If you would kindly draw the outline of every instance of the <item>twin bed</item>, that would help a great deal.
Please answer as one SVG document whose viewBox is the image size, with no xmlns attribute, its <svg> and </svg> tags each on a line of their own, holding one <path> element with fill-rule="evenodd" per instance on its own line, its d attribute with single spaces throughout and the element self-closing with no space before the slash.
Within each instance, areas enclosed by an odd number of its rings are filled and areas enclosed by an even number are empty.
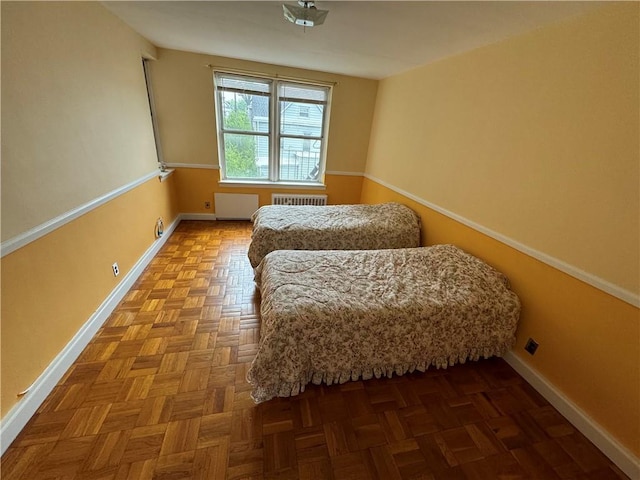
<svg viewBox="0 0 640 480">
<path fill-rule="evenodd" d="M 398 204 L 340 206 L 342 207 L 369 207 L 368 222 L 361 222 L 362 235 L 357 235 L 357 222 L 364 218 L 352 218 L 358 209 L 325 207 L 281 207 L 267 222 L 261 208 L 254 219 L 254 238 L 258 245 L 252 249 L 256 282 L 261 292 L 261 329 L 258 351 L 247 375 L 255 402 L 299 394 L 309 383 L 330 384 L 425 370 L 431 366 L 442 368 L 460 362 L 503 355 L 514 343 L 521 304 L 505 276 L 477 258 L 452 245 L 419 247 L 420 220 L 412 211 Z M 268 247 L 259 231 L 271 222 Z M 385 211 L 381 221 L 375 210 Z M 291 231 L 293 238 L 287 239 L 286 231 Z M 286 227 L 287 219 L 295 225 Z M 404 227 L 403 234 L 393 234 Z M 306 245 L 303 238 L 312 239 Z"/>
<path fill-rule="evenodd" d="M 261 207 L 252 217 L 253 225 L 252 240 L 247 253 L 252 267 L 256 268 L 267 254 L 275 250 L 365 250 L 416 247 L 420 246 L 420 217 L 411 209 L 401 204 L 392 202 L 372 205 L 291 206 L 271 205 Z"/>
</svg>

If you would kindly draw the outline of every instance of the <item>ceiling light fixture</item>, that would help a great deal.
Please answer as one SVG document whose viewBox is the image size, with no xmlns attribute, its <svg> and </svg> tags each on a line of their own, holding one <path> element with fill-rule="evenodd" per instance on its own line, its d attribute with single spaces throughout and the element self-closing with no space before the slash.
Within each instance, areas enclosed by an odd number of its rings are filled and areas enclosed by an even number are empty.
<svg viewBox="0 0 640 480">
<path fill-rule="evenodd" d="M 315 1 L 310 1 L 298 0 L 298 4 L 300 6 L 289 4 L 283 4 L 284 17 L 292 23 L 306 27 L 311 27 L 320 25 L 324 22 L 329 10 L 318 10 L 315 6 Z"/>
</svg>

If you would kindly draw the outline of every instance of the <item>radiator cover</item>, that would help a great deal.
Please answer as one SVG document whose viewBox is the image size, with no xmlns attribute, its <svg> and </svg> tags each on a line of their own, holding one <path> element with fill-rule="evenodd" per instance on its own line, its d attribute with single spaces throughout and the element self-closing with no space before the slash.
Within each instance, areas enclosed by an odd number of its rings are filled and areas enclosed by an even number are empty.
<svg viewBox="0 0 640 480">
<path fill-rule="evenodd" d="M 312 195 L 290 194 L 272 194 L 272 204 L 277 205 L 307 205 L 322 206 L 327 205 L 327 195 Z"/>
<path fill-rule="evenodd" d="M 258 194 L 240 194 L 214 193 L 216 219 L 223 220 L 241 220 L 250 219 L 253 214 L 258 208 Z"/>
</svg>

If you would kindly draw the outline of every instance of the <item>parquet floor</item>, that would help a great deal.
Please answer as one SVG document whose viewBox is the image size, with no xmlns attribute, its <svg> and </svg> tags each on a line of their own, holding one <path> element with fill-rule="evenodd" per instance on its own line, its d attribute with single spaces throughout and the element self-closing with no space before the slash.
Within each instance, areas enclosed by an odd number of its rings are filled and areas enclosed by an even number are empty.
<svg viewBox="0 0 640 480">
<path fill-rule="evenodd" d="M 507 479 L 618 479 L 627 478 L 500 358 L 388 379 L 353 382 L 338 386 L 311 386 L 300 396 L 254 405 L 244 376 L 256 350 L 259 334 L 259 299 L 246 253 L 250 237 L 249 222 L 182 222 L 171 238 L 2 458 L 2 479 L 362 479 L 480 480 Z"/>
</svg>

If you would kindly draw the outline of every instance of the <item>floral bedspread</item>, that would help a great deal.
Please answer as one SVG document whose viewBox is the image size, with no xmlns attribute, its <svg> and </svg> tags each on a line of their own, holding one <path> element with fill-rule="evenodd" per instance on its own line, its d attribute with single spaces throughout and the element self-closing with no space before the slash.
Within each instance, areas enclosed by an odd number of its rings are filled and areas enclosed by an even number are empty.
<svg viewBox="0 0 640 480">
<path fill-rule="evenodd" d="M 269 252 L 276 250 L 358 250 L 420 247 L 420 218 L 413 210 L 402 204 L 391 202 L 374 205 L 288 206 L 272 205 L 264 206 L 257 210 L 252 219 L 253 225 L 252 239 L 248 252 L 250 263 L 255 269 Z"/>
<path fill-rule="evenodd" d="M 309 382 L 331 384 L 375 377 L 399 375 L 416 370 L 424 371 L 429 367 L 445 368 L 458 362 L 503 355 L 515 343 L 515 333 L 520 311 L 520 302 L 505 276 L 484 262 L 452 245 L 438 245 L 433 247 L 364 251 L 274 251 L 268 255 L 256 271 L 256 278 L 261 287 L 261 328 L 258 352 L 247 375 L 255 402 L 262 402 L 277 396 L 286 397 L 301 393 Z"/>
</svg>

